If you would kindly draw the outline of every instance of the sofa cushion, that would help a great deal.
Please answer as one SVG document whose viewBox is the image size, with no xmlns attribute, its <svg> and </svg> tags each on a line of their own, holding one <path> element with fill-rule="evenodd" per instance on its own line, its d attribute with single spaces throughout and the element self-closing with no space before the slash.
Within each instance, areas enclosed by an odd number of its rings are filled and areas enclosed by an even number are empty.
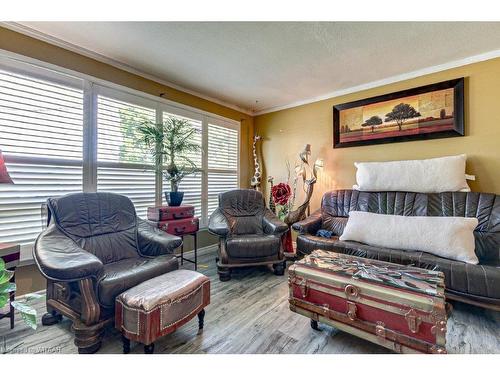
<svg viewBox="0 0 500 375">
<path fill-rule="evenodd" d="M 296 243 L 297 241 L 297 251 L 299 255 L 307 255 L 316 249 L 327 250 L 333 251 L 333 244 L 338 240 L 338 236 L 334 236 L 330 238 L 319 237 L 311 234 L 302 234 L 297 237 Z"/>
<path fill-rule="evenodd" d="M 479 224 L 474 232 L 476 242 L 475 251 L 480 263 L 500 260 L 500 195 L 485 193 L 467 192 L 450 192 L 430 194 L 405 192 L 363 192 L 352 190 L 336 190 L 324 194 L 321 205 L 321 213 L 323 220 L 332 217 L 347 218 L 350 211 L 362 211 L 383 214 L 388 214 L 408 216 L 448 216 L 477 217 Z M 293 225 L 300 228 L 300 222 Z"/>
<path fill-rule="evenodd" d="M 435 193 L 455 191 L 462 191 L 469 192 L 470 190 L 465 178 L 466 154 L 451 156 L 420 160 L 411 160 L 380 162 L 358 162 L 354 163 L 357 169 L 356 177 L 357 183 L 353 188 L 363 191 L 403 191 L 429 193 Z"/>
<path fill-rule="evenodd" d="M 395 248 L 408 251 L 415 249 L 446 258 L 473 264 L 479 264 L 474 251 L 474 237 L 473 232 L 478 224 L 478 218 L 423 216 L 412 216 L 388 215 L 357 211 L 350 211 L 348 222 L 340 239 L 344 241 L 355 241 L 386 248 Z"/>
<path fill-rule="evenodd" d="M 226 242 L 226 250 L 229 256 L 235 258 L 254 258 L 274 256 L 278 254 L 280 247 L 280 239 L 278 236 L 270 235 L 239 235 L 235 237 L 228 238 Z"/>
<path fill-rule="evenodd" d="M 362 257 L 406 265 L 412 265 L 422 268 L 439 270 L 444 273 L 446 288 L 453 291 L 494 299 L 500 299 L 500 288 L 494 286 L 500 284 L 500 260 L 483 265 L 474 265 L 447 259 L 419 251 L 408 251 L 372 246 L 352 241 L 341 241 L 336 237 L 329 239 L 317 237 L 310 235 L 300 235 L 297 239 L 297 245 L 302 253 L 309 253 L 315 249 L 322 249 Z"/>
<path fill-rule="evenodd" d="M 139 257 L 126 259 L 104 265 L 103 276 L 98 282 L 98 297 L 99 301 L 103 306 L 108 307 L 114 306 L 115 298 L 123 292 L 145 281 L 168 272 L 178 269 L 178 265 L 177 258 L 173 255 L 169 254 L 152 258 Z"/>
</svg>

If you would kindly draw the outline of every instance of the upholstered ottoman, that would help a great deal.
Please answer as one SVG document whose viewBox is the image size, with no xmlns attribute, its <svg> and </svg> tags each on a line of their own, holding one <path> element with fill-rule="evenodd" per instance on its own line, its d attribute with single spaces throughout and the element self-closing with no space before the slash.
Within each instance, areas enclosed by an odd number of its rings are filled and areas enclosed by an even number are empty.
<svg viewBox="0 0 500 375">
<path fill-rule="evenodd" d="M 115 307 L 115 326 L 122 333 L 123 343 L 123 352 L 127 354 L 130 350 L 130 340 L 145 344 L 144 351 L 149 354 L 154 352 L 154 341 L 159 338 L 174 331 L 197 315 L 199 320 L 199 329 L 203 329 L 204 313 L 204 307 L 210 303 L 210 280 L 205 276 L 197 272 L 188 270 L 175 270 L 144 282 L 122 293 L 116 298 Z"/>
</svg>

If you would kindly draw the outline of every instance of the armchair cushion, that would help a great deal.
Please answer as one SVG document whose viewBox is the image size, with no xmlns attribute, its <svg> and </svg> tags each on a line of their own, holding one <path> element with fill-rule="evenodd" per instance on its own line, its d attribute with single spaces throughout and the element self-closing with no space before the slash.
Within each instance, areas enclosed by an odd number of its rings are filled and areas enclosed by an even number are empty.
<svg viewBox="0 0 500 375">
<path fill-rule="evenodd" d="M 280 238 L 274 235 L 254 234 L 248 235 L 240 235 L 233 237 L 227 239 L 226 246 L 228 255 L 233 258 L 246 258 L 248 259 L 275 256 L 278 254 L 280 247 Z"/>
<path fill-rule="evenodd" d="M 113 308 L 116 297 L 124 291 L 145 281 L 168 272 L 178 269 L 178 265 L 177 258 L 173 255 L 163 255 L 153 258 L 149 258 L 139 257 L 126 259 L 104 265 L 103 272 L 103 277 L 99 280 L 97 289 L 99 302 L 104 306 Z"/>
<path fill-rule="evenodd" d="M 264 199 L 261 193 L 255 190 L 247 189 L 239 189 L 226 192 L 219 195 L 219 208 L 227 220 L 229 228 L 231 234 L 239 235 L 252 234 L 263 234 L 263 225 L 262 218 L 266 209 Z"/>
<path fill-rule="evenodd" d="M 265 233 L 268 234 L 280 235 L 284 233 L 288 230 L 288 226 L 277 217 L 273 212 L 266 208 L 263 219 L 263 228 Z"/>
<path fill-rule="evenodd" d="M 137 257 L 136 229 L 137 223 L 135 209 L 130 199 L 117 193 L 80 193 L 70 194 L 60 197 L 48 199 L 48 207 L 52 218 L 60 231 L 73 240 L 78 246 L 94 255 L 106 264 L 123 259 Z"/>
<path fill-rule="evenodd" d="M 230 232 L 235 235 L 261 234 L 264 233 L 263 226 L 262 216 L 239 216 L 235 217 L 229 217 L 228 221 L 230 228 Z"/>
<path fill-rule="evenodd" d="M 103 264 L 97 257 L 81 248 L 71 239 L 64 234 L 52 223 L 37 239 L 34 249 L 34 258 L 43 274 L 50 279 L 66 281 L 78 280 L 90 277 L 97 277 L 103 268 Z"/>
<path fill-rule="evenodd" d="M 139 251 L 142 256 L 151 257 L 168 254 L 172 254 L 182 243 L 182 238 L 168 234 L 154 227 L 144 220 L 138 218 L 138 225 L 137 230 Z"/>
</svg>

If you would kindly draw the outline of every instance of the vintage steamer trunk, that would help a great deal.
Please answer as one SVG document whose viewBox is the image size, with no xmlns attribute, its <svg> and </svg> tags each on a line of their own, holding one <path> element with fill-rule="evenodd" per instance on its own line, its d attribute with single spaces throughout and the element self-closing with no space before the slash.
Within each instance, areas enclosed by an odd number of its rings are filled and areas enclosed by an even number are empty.
<svg viewBox="0 0 500 375">
<path fill-rule="evenodd" d="M 159 222 L 160 221 L 174 220 L 190 218 L 194 216 L 195 210 L 194 206 L 186 205 L 182 206 L 165 206 L 149 207 L 147 211 L 147 216 L 148 220 Z"/>
<path fill-rule="evenodd" d="M 161 221 L 155 223 L 158 228 L 170 234 L 179 236 L 189 234 L 196 233 L 199 229 L 199 218 L 195 217 L 191 217 L 191 218 L 175 220 Z"/>
<path fill-rule="evenodd" d="M 311 319 L 311 325 L 315 328 L 318 321 L 322 322 L 400 353 L 446 353 L 445 344 L 447 317 L 444 295 L 444 277 L 441 272 L 400 265 L 341 254 L 317 250 L 289 267 L 290 309 Z"/>
</svg>

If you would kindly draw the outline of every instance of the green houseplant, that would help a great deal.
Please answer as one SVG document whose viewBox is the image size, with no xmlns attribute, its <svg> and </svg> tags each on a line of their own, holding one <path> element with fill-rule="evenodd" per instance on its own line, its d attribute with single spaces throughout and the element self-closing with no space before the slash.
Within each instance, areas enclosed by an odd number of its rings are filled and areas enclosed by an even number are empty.
<svg viewBox="0 0 500 375">
<path fill-rule="evenodd" d="M 11 302 L 13 308 L 21 313 L 21 315 L 24 321 L 30 328 L 35 329 L 37 328 L 37 314 L 35 309 L 26 304 L 28 302 L 35 299 L 41 298 L 42 296 L 32 293 L 34 294 L 28 294 L 24 296 L 23 301 L 15 301 Z M 10 292 L 16 291 L 16 284 L 10 281 L 14 275 L 14 271 L 7 270 L 5 267 L 5 262 L 0 257 L 0 308 L 6 306 L 9 300 Z"/>
<path fill-rule="evenodd" d="M 198 130 L 192 126 L 188 120 L 168 116 L 161 125 L 147 121 L 139 125 L 138 130 L 140 136 L 140 140 L 154 156 L 156 169 L 158 174 L 162 174 L 164 179 L 170 183 L 170 192 L 165 192 L 165 197 L 169 205 L 174 206 L 179 206 L 182 202 L 184 193 L 178 191 L 180 182 L 185 177 L 196 172 L 197 168 L 196 163 L 189 157 L 202 149 L 194 139 Z"/>
</svg>

